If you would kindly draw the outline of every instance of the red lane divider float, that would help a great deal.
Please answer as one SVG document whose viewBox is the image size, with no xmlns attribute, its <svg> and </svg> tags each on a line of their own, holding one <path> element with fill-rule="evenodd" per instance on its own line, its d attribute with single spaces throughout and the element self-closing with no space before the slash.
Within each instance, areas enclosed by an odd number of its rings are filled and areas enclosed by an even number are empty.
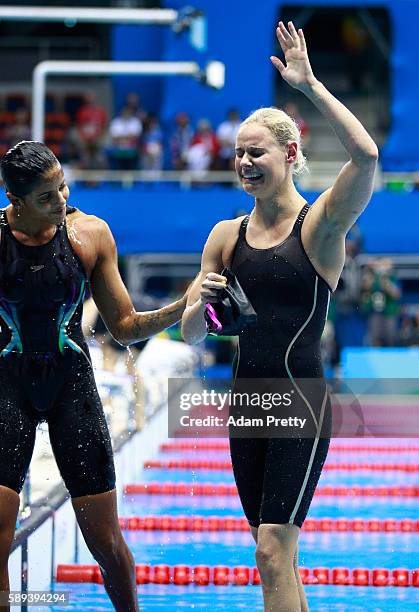
<svg viewBox="0 0 419 612">
<path fill-rule="evenodd" d="M 183 585 L 194 584 L 198 586 L 217 585 L 235 585 L 240 586 L 260 584 L 260 577 L 257 568 L 253 567 L 241 566 L 230 567 L 221 565 L 213 567 L 205 565 L 190 566 L 185 564 L 181 564 L 174 566 L 163 564 L 153 566 L 146 564 L 137 564 L 136 569 L 136 578 L 137 584 L 168 584 Z M 322 584 L 382 587 L 386 586 L 403 587 L 419 587 L 419 569 L 413 570 L 402 568 L 391 569 L 381 568 L 353 568 L 338 567 L 332 568 L 322 567 L 310 569 L 301 567 L 299 571 L 304 584 Z M 61 564 L 57 566 L 56 582 L 87 582 L 103 584 L 103 580 L 98 565 L 69 565 Z"/>
<path fill-rule="evenodd" d="M 144 468 L 149 469 L 197 469 L 220 470 L 231 470 L 232 466 L 230 461 L 196 460 L 173 460 L 167 461 L 153 460 L 144 462 Z M 325 463 L 322 470 L 334 470 L 351 471 L 362 470 L 385 471 L 394 471 L 415 472 L 419 471 L 419 464 L 389 464 L 367 463 Z"/>
<path fill-rule="evenodd" d="M 119 517 L 120 528 L 126 530 L 151 531 L 183 531 L 194 532 L 214 531 L 246 532 L 250 530 L 247 520 L 241 517 L 199 516 L 173 516 L 159 515 L 161 516 L 127 517 Z M 305 520 L 302 530 L 308 532 L 395 532 L 412 533 L 419 532 L 419 520 L 407 519 L 400 520 L 390 519 L 364 519 L 360 518 L 350 519 L 346 518 L 334 519 L 328 518 L 314 519 L 310 518 Z"/>
<path fill-rule="evenodd" d="M 207 442 L 201 440 L 195 443 L 191 442 L 171 443 L 164 443 L 160 445 L 160 450 L 164 452 L 192 450 L 200 450 L 229 451 L 229 444 L 223 441 L 217 442 Z M 330 445 L 329 452 L 362 452 L 366 451 L 377 452 L 419 452 L 419 446 L 402 446 L 390 445 L 386 446 L 354 445 L 337 445 Z"/>
<path fill-rule="evenodd" d="M 164 483 L 156 482 L 148 482 L 140 484 L 129 484 L 124 486 L 124 493 L 130 495 L 144 494 L 153 495 L 173 495 L 206 496 L 214 495 L 221 496 L 237 496 L 237 489 L 235 484 L 221 483 L 223 484 L 205 483 L 180 483 L 168 482 Z M 403 486 L 379 487 L 367 486 L 363 487 L 362 486 L 329 486 L 317 487 L 315 494 L 317 496 L 375 496 L 386 497 L 393 496 L 414 498 L 419 496 L 419 487 L 411 486 Z"/>
</svg>

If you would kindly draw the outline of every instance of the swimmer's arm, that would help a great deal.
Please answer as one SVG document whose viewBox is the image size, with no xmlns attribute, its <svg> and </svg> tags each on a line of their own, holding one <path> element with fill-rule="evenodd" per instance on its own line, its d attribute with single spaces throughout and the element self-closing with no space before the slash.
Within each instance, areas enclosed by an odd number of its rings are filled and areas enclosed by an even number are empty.
<svg viewBox="0 0 419 612">
<path fill-rule="evenodd" d="M 182 317 L 181 331 L 183 339 L 187 344 L 196 344 L 204 340 L 207 335 L 207 328 L 204 316 L 206 302 L 212 301 L 208 299 L 204 301 L 201 295 L 202 285 L 205 280 L 208 273 L 220 273 L 223 268 L 222 255 L 222 247 L 225 239 L 226 227 L 228 222 L 224 221 L 217 224 L 210 233 L 204 248 L 201 261 L 201 268 L 200 272 L 192 284 L 189 291 L 187 305 Z M 211 284 L 216 289 L 220 283 L 207 281 L 209 292 Z"/>
<path fill-rule="evenodd" d="M 322 83 L 315 81 L 303 91 L 329 122 L 351 158 L 342 168 L 332 187 L 325 191 L 319 199 L 317 204 L 324 206 L 324 220 L 341 234 L 345 235 L 363 211 L 370 200 L 373 191 L 374 179 L 378 158 L 378 148 L 373 140 L 357 118 L 340 102 L 330 93 Z"/>
<path fill-rule="evenodd" d="M 91 334 L 96 322 L 98 314 L 97 306 L 92 298 L 87 299 L 83 305 L 82 328 L 84 336 L 88 336 Z"/>
<path fill-rule="evenodd" d="M 118 270 L 116 245 L 110 229 L 104 221 L 98 220 L 96 243 L 97 261 L 90 278 L 92 295 L 106 326 L 116 341 L 126 346 L 149 337 L 162 331 L 180 320 L 186 305 L 186 295 L 181 299 L 157 310 L 145 312 L 136 312 L 129 295 Z"/>
<path fill-rule="evenodd" d="M 204 317 L 205 305 L 200 296 L 200 288 L 205 277 L 206 273 L 201 270 L 191 287 L 189 294 L 188 302 L 185 310 L 182 316 L 181 331 L 183 340 L 188 344 L 196 344 L 204 340 L 207 335 L 207 329 Z"/>
<path fill-rule="evenodd" d="M 285 65 L 278 57 L 271 57 L 272 62 L 286 82 L 309 98 L 330 124 L 350 156 L 350 160 L 345 164 L 332 187 L 326 191 L 316 204 L 319 219 L 337 234 L 344 236 L 365 208 L 372 195 L 374 178 L 378 157 L 378 150 L 375 143 L 361 123 L 349 110 L 330 93 L 322 83 L 315 78 L 310 65 L 304 35 L 301 29 L 297 31 L 291 21 L 288 25 L 288 30 L 281 21 L 277 30 L 277 37 L 285 56 Z"/>
</svg>

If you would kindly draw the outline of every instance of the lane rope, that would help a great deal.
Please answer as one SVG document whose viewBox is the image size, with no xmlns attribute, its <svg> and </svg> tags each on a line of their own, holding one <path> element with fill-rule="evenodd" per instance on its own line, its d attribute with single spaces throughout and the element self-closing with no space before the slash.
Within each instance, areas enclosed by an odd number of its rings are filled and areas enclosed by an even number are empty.
<svg viewBox="0 0 419 612">
<path fill-rule="evenodd" d="M 136 584 L 154 584 L 193 585 L 202 586 L 215 585 L 219 586 L 232 585 L 242 586 L 249 585 L 260 585 L 260 578 L 257 568 L 245 566 L 231 566 L 219 565 L 212 567 L 205 565 L 192 566 L 185 564 L 173 566 L 162 564 L 152 566 L 148 564 L 137 564 L 136 569 Z M 387 587 L 419 587 L 419 569 L 411 570 L 404 568 L 389 569 L 385 568 L 373 568 L 321 567 L 311 568 L 301 567 L 299 570 L 303 584 L 316 585 L 364 586 Z M 58 564 L 56 574 L 56 583 L 94 583 L 103 584 L 103 578 L 97 565 Z"/>
<path fill-rule="evenodd" d="M 148 516 L 135 516 L 119 517 L 120 529 L 136 531 L 167 531 L 190 532 L 215 532 L 219 531 L 238 532 L 249 532 L 249 525 L 246 518 L 230 516 L 225 517 L 217 516 L 184 516 L 152 515 Z M 302 531 L 307 532 L 385 532 L 414 533 L 419 532 L 419 520 L 409 519 L 379 519 L 375 518 L 369 519 L 357 518 L 353 519 L 345 518 L 334 519 L 325 517 L 320 519 L 312 518 L 307 518 L 303 524 Z"/>
<path fill-rule="evenodd" d="M 160 452 L 179 452 L 187 450 L 196 451 L 206 450 L 219 451 L 229 451 L 229 444 L 223 441 L 217 442 L 208 442 L 200 440 L 196 442 L 164 443 L 160 445 Z M 419 452 L 419 446 L 405 446 L 389 445 L 385 446 L 375 445 L 330 445 L 329 452 L 362 452 L 366 451 L 377 452 L 392 452 L 396 453 L 403 452 Z"/>
<path fill-rule="evenodd" d="M 194 483 L 168 482 L 145 482 L 147 483 L 129 484 L 125 485 L 123 490 L 126 495 L 137 495 L 141 494 L 154 495 L 177 495 L 200 496 L 237 496 L 237 489 L 235 484 L 225 483 Z M 316 488 L 315 496 L 334 496 L 407 497 L 415 498 L 419 496 L 419 487 L 411 486 L 382 486 L 378 487 L 370 486 L 321 486 Z"/>
<path fill-rule="evenodd" d="M 192 469 L 225 470 L 231 470 L 232 466 L 231 461 L 195 460 L 171 460 L 169 461 L 155 460 L 144 461 L 144 469 Z M 419 464 L 391 464 L 369 463 L 326 463 L 323 465 L 323 470 L 333 470 L 352 471 L 361 470 L 384 471 L 400 471 L 413 473 L 419 471 Z"/>
</svg>

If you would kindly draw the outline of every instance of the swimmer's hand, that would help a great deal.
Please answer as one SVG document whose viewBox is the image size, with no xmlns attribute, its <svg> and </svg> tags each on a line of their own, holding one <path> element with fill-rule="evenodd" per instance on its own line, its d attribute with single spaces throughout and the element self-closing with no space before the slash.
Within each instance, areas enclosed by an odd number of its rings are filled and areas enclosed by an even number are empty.
<svg viewBox="0 0 419 612">
<path fill-rule="evenodd" d="M 278 57 L 271 56 L 271 62 L 278 70 L 285 81 L 293 88 L 303 91 L 307 86 L 311 86 L 316 81 L 309 61 L 305 39 L 302 29 L 296 30 L 294 24 L 290 21 L 287 29 L 281 20 L 276 29 L 276 35 L 285 57 L 286 66 Z"/>
<path fill-rule="evenodd" d="M 200 293 L 200 298 L 203 303 L 215 303 L 220 301 L 220 293 L 226 286 L 227 278 L 219 274 L 210 272 L 206 276 L 201 286 Z"/>
</svg>

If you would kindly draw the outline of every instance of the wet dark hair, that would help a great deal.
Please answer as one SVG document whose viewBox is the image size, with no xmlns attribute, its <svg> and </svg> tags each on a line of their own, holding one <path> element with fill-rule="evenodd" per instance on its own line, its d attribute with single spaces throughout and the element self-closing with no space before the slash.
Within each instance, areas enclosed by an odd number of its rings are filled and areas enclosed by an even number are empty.
<svg viewBox="0 0 419 612">
<path fill-rule="evenodd" d="M 54 154 L 45 144 L 35 141 L 21 141 L 10 149 L 3 157 L 0 162 L 1 175 L 7 191 L 16 196 L 22 198 L 31 192 L 42 179 L 47 172 L 59 164 L 58 160 Z"/>
</svg>

